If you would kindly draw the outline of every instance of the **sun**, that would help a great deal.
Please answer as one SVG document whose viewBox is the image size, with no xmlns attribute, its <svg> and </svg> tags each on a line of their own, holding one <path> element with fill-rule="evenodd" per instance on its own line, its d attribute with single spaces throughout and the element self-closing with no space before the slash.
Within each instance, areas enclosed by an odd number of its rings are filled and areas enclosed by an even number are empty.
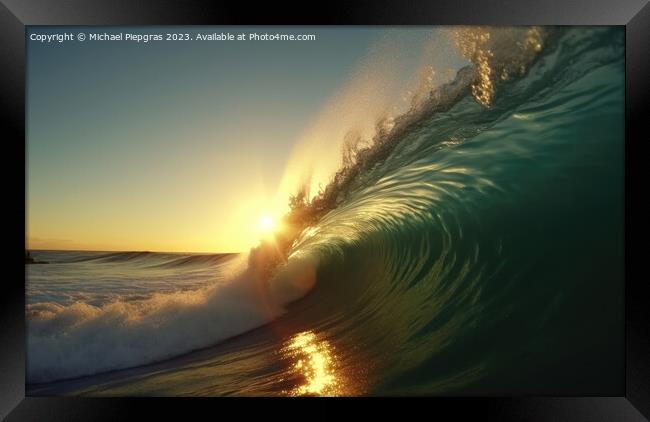
<svg viewBox="0 0 650 422">
<path fill-rule="evenodd" d="M 267 235 L 273 232 L 276 227 L 276 223 L 273 218 L 269 215 L 264 214 L 266 215 L 262 215 L 259 219 L 258 224 L 259 229 L 262 234 Z"/>
</svg>

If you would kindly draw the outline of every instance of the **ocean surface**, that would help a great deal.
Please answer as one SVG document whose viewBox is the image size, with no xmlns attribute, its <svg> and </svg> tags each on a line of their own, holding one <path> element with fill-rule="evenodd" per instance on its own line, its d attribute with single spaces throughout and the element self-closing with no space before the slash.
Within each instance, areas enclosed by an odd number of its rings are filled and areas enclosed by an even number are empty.
<svg viewBox="0 0 650 422">
<path fill-rule="evenodd" d="M 27 395 L 159 396 L 286 395 L 621 395 L 624 388 L 623 262 L 624 210 L 624 34 L 623 28 L 578 27 L 549 29 L 542 49 L 525 61 L 526 71 L 486 90 L 471 87 L 464 71 L 413 119 L 402 125 L 390 153 L 361 174 L 339 197 L 339 205 L 302 233 L 291 249 L 288 261 L 268 279 L 259 281 L 249 254 L 177 254 L 138 252 L 31 251 L 34 259 L 48 263 L 26 265 L 27 321 Z"/>
</svg>

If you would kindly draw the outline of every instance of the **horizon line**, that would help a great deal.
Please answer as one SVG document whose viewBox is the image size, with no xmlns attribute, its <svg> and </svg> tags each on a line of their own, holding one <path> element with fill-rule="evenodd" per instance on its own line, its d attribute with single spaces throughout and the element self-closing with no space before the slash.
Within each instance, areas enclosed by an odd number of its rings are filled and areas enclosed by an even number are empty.
<svg viewBox="0 0 650 422">
<path fill-rule="evenodd" d="M 174 251 L 176 252 L 168 251 L 140 250 L 112 250 L 90 249 L 47 249 L 29 248 L 25 247 L 25 251 L 61 252 L 114 252 L 119 253 L 140 252 L 157 253 L 180 254 L 236 254 L 245 253 L 242 251 L 234 252 L 194 251 Z"/>
</svg>

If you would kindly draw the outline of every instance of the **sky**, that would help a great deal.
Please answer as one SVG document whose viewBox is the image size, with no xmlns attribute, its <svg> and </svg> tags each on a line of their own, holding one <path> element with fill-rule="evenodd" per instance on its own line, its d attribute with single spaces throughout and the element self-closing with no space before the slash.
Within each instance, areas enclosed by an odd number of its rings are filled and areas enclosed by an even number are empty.
<svg viewBox="0 0 650 422">
<path fill-rule="evenodd" d="M 326 152 L 330 155 L 328 171 L 337 167 L 339 151 L 335 138 L 368 108 L 367 119 L 388 108 L 391 99 L 412 82 L 415 73 L 431 40 L 431 28 L 392 29 L 373 27 L 252 28 L 230 27 L 156 27 L 141 29 L 133 27 L 30 27 L 27 36 L 27 248 L 34 249 L 195 252 L 242 252 L 253 246 L 261 236 L 258 221 L 265 216 L 279 217 L 292 184 Z M 120 41 L 70 41 L 48 43 L 30 40 L 30 35 L 64 33 L 190 33 L 251 33 L 316 34 L 316 41 L 163 41 L 144 43 Z M 445 61 L 444 68 L 460 67 L 457 57 Z M 307 152 L 303 146 L 311 143 L 318 138 L 321 146 Z"/>
</svg>

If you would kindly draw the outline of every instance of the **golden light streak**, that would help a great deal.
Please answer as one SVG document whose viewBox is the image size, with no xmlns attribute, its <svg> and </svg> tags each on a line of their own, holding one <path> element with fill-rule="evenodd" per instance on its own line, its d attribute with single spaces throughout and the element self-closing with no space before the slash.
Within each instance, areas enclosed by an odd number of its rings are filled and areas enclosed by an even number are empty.
<svg viewBox="0 0 650 422">
<path fill-rule="evenodd" d="M 292 396 L 314 395 L 319 396 L 339 396 L 345 394 L 344 383 L 340 373 L 338 360 L 333 347 L 325 340 L 319 340 L 314 332 L 306 331 L 294 336 L 283 350 L 284 354 L 295 362 L 291 369 L 305 381 L 287 393 Z"/>
</svg>

